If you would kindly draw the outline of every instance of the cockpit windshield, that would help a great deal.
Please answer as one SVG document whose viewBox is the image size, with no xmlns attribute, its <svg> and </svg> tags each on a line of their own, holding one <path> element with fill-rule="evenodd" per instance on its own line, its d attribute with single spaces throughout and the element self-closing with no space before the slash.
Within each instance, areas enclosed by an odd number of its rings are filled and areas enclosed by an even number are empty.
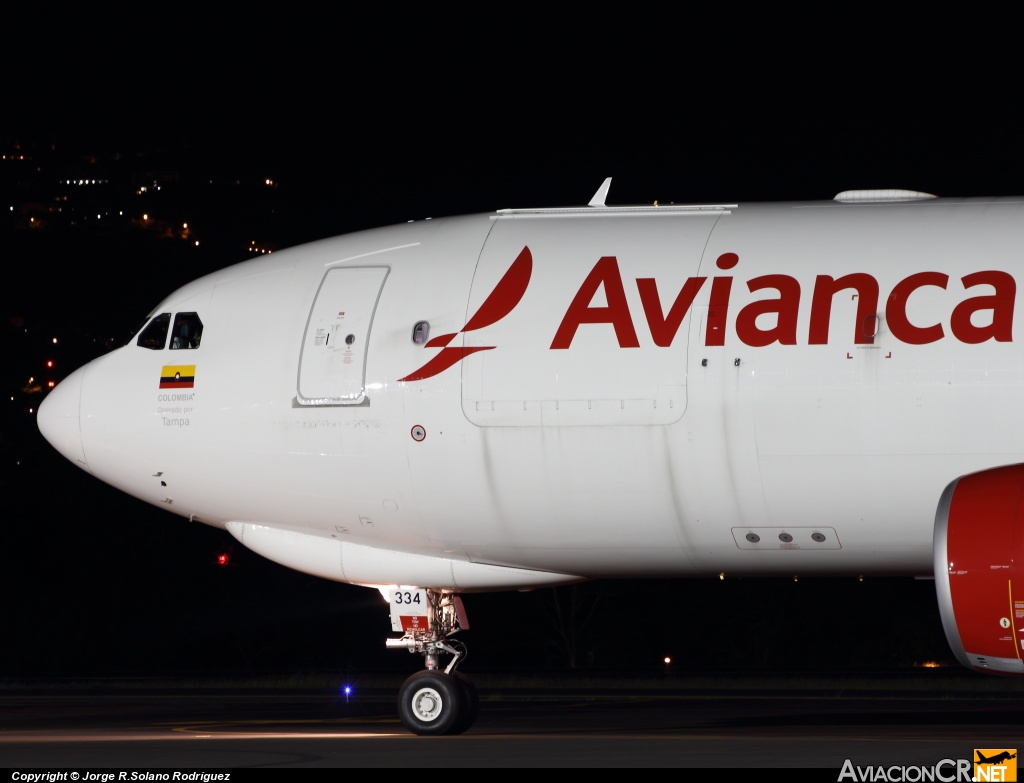
<svg viewBox="0 0 1024 783">
<path fill-rule="evenodd" d="M 165 347 L 170 321 L 171 313 L 161 313 L 153 318 L 145 328 L 140 333 L 136 342 L 138 346 L 154 350 L 161 350 Z"/>
<path fill-rule="evenodd" d="M 171 334 L 170 349 L 194 349 L 199 347 L 203 329 L 202 322 L 195 311 L 185 313 L 179 313 L 175 316 L 173 329 Z"/>
<path fill-rule="evenodd" d="M 203 323 L 196 312 L 182 312 L 175 315 L 173 328 L 170 328 L 171 313 L 162 313 L 152 318 L 139 334 L 136 342 L 138 346 L 152 350 L 161 350 L 168 346 L 171 350 L 190 349 L 196 349 L 200 345 L 203 329 Z M 168 345 L 168 333 L 170 333 L 170 340 Z"/>
</svg>

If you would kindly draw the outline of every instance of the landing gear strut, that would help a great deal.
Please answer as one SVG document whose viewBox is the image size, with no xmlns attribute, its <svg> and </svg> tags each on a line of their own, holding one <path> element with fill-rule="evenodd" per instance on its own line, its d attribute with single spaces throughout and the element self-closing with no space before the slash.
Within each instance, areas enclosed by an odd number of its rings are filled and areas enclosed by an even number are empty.
<svg viewBox="0 0 1024 783">
<path fill-rule="evenodd" d="M 398 639 L 387 639 L 386 644 L 389 649 L 404 649 L 424 656 L 425 669 L 410 676 L 401 687 L 398 698 L 398 711 L 403 724 L 410 731 L 419 735 L 459 734 L 468 729 L 475 720 L 478 708 L 478 697 L 475 687 L 468 677 L 454 670 L 465 659 L 467 652 L 464 644 L 449 638 L 456 633 L 469 628 L 461 599 L 452 593 L 419 588 L 398 588 L 390 591 L 389 598 L 393 631 L 402 631 L 404 635 Z M 445 668 L 441 669 L 441 658 L 450 654 L 450 660 Z"/>
</svg>

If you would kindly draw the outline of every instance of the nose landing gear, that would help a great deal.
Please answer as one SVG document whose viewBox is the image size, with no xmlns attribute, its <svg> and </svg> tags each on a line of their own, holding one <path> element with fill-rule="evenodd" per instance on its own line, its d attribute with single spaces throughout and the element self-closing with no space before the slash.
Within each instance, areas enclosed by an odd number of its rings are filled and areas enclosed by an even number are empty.
<svg viewBox="0 0 1024 783">
<path fill-rule="evenodd" d="M 386 646 L 391 649 L 403 649 L 423 655 L 426 668 L 410 676 L 401 687 L 398 698 L 398 711 L 403 724 L 410 731 L 419 735 L 461 734 L 472 725 L 477 715 L 478 699 L 475 687 L 468 677 L 454 670 L 467 654 L 465 645 L 448 637 L 469 627 L 461 599 L 454 594 L 419 588 L 400 588 L 389 591 L 389 599 L 393 631 L 403 631 L 402 638 L 386 640 Z M 452 656 L 444 670 L 440 666 L 441 656 L 446 654 Z"/>
<path fill-rule="evenodd" d="M 398 700 L 399 715 L 404 725 L 415 734 L 426 735 L 459 734 L 468 729 L 475 720 L 477 701 L 475 686 L 460 673 L 449 674 L 441 671 L 427 669 L 418 672 L 407 679 L 400 690 Z"/>
</svg>

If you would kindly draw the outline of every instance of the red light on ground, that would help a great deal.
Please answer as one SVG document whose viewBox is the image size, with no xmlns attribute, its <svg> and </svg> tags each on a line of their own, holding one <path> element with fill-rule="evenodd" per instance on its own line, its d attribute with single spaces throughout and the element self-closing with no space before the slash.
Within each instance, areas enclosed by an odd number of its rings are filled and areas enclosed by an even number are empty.
<svg viewBox="0 0 1024 783">
<path fill-rule="evenodd" d="M 46 363 L 47 368 L 52 368 L 54 364 L 52 360 L 48 360 Z"/>
<path fill-rule="evenodd" d="M 217 556 L 217 561 L 218 565 L 223 566 L 227 566 L 229 563 L 229 557 L 226 553 L 222 553 Z"/>
<path fill-rule="evenodd" d="M 55 381 L 51 380 L 47 383 L 48 388 L 54 388 L 55 386 Z"/>
</svg>

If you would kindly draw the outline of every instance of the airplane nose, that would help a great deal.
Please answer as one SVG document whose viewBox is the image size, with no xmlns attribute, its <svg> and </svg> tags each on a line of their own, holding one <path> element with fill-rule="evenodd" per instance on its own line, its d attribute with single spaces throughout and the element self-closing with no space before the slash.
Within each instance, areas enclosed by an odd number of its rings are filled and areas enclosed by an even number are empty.
<svg viewBox="0 0 1024 783">
<path fill-rule="evenodd" d="M 55 387 L 42 402 L 37 413 L 37 425 L 44 438 L 59 452 L 66 458 L 81 468 L 90 472 L 84 452 L 80 423 L 80 404 L 82 392 L 82 386 L 86 368 L 82 367 L 68 376 Z"/>
</svg>

